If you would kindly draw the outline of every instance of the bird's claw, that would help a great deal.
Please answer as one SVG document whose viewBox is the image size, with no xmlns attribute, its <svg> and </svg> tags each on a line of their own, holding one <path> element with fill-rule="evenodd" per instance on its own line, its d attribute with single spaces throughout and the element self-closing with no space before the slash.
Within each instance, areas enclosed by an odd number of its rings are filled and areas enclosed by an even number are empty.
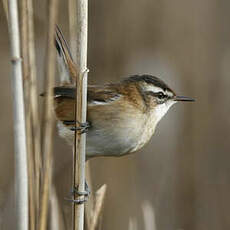
<svg viewBox="0 0 230 230">
<path fill-rule="evenodd" d="M 71 193 L 73 195 L 75 195 L 75 194 L 79 196 L 84 196 L 89 197 L 90 193 L 90 190 L 86 182 L 85 184 L 85 191 L 80 191 L 79 192 L 78 187 L 79 186 L 72 188 Z"/>
<path fill-rule="evenodd" d="M 88 197 L 84 197 L 83 199 L 78 198 L 80 199 L 75 199 L 65 198 L 65 200 L 72 202 L 79 205 L 85 203 L 88 199 Z"/>
<path fill-rule="evenodd" d="M 65 198 L 65 200 L 78 204 L 81 204 L 85 202 L 89 199 L 90 191 L 89 187 L 88 186 L 86 182 L 85 184 L 85 191 L 80 191 L 78 190 L 78 186 L 71 189 L 71 195 L 73 196 L 77 195 L 78 196 L 85 196 L 82 198 L 73 199 L 69 198 Z"/>
<path fill-rule="evenodd" d="M 86 133 L 88 130 L 90 126 L 90 124 L 91 123 L 87 122 L 82 123 L 78 121 L 75 123 L 78 123 L 79 126 L 75 127 L 71 127 L 70 130 L 72 131 L 76 131 L 74 130 L 80 131 L 80 134 Z"/>
</svg>

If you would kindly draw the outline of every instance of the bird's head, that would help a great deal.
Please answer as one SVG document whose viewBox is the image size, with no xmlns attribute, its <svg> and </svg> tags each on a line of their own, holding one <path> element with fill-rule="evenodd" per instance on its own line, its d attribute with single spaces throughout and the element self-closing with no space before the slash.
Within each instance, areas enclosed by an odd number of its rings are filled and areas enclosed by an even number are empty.
<svg viewBox="0 0 230 230">
<path fill-rule="evenodd" d="M 160 79 L 154 76 L 150 75 L 135 75 L 131 76 L 124 81 L 126 81 L 130 83 L 135 83 L 139 89 L 140 92 L 145 103 L 147 108 L 151 111 L 155 111 L 154 112 L 156 119 L 156 123 L 163 117 L 171 106 L 177 102 L 191 102 L 195 101 L 195 100 L 189 97 L 176 95 L 176 93 L 165 83 Z"/>
</svg>

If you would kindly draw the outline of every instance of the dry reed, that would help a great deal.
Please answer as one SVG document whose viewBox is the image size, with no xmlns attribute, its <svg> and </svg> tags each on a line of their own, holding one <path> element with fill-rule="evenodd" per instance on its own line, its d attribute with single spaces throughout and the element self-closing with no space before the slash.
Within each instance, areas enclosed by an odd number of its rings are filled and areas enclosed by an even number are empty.
<svg viewBox="0 0 230 230">
<path fill-rule="evenodd" d="M 52 138 L 53 134 L 54 123 L 53 104 L 53 90 L 55 78 L 55 48 L 53 44 L 55 32 L 55 26 L 57 17 L 58 5 L 58 0 L 50 0 L 48 7 L 48 29 L 47 52 L 47 60 L 45 85 L 46 85 L 45 109 L 44 125 L 45 125 L 43 138 L 43 142 L 44 166 L 44 172 L 42 188 L 41 213 L 40 211 L 39 228 L 41 230 L 46 230 L 47 222 L 48 208 L 50 188 L 52 183 L 51 180 L 52 153 L 53 148 L 52 144 L 53 144 Z"/>
<path fill-rule="evenodd" d="M 75 116 L 75 120 L 82 123 L 86 122 L 87 96 L 87 47 L 88 25 L 88 0 L 78 0 L 77 3 L 77 55 L 76 63 L 77 65 L 77 73 L 76 84 L 77 90 L 76 95 Z M 85 155 L 86 135 L 79 132 L 75 131 L 75 140 L 73 158 L 73 187 L 78 189 L 80 193 L 85 191 Z M 73 230 L 83 230 L 84 226 L 84 203 L 76 205 L 74 202 L 72 212 L 73 212 L 72 225 Z M 85 196 L 78 196 L 74 194 L 73 198 L 83 200 Z"/>
<path fill-rule="evenodd" d="M 15 194 L 17 195 L 16 204 L 17 226 L 18 230 L 27 230 L 29 221 L 28 212 L 29 203 L 28 202 L 28 172 L 26 140 L 26 129 L 24 109 L 23 85 L 22 62 L 21 63 L 20 45 L 19 21 L 17 0 L 8 0 L 8 21 L 9 31 L 11 50 L 11 58 L 13 74 L 12 75 L 12 88 L 13 96 L 14 118 L 14 137 L 15 159 Z M 5 9 L 7 8 L 5 2 Z"/>
<path fill-rule="evenodd" d="M 40 187 L 41 161 L 41 140 L 40 121 L 38 105 L 38 96 L 36 71 L 35 49 L 34 23 L 33 3 L 31 0 L 27 0 L 28 18 L 28 52 L 29 58 L 30 80 L 30 97 L 31 103 L 30 101 L 31 113 L 32 132 L 33 136 L 33 157 L 35 168 L 34 167 L 35 185 L 35 193 L 36 209 L 37 214 L 39 210 L 40 194 Z"/>
<path fill-rule="evenodd" d="M 16 165 L 17 178 L 18 183 L 16 186 L 19 190 L 17 210 L 18 217 L 19 229 L 28 229 L 28 223 L 30 223 L 30 229 L 36 229 L 45 230 L 47 227 L 47 219 L 52 182 L 51 178 L 52 152 L 52 138 L 54 122 L 53 115 L 53 93 L 55 69 L 55 52 L 53 44 L 57 14 L 58 0 L 50 0 L 48 8 L 49 10 L 49 18 L 47 48 L 46 87 L 44 130 L 44 135 L 42 149 L 44 158 L 43 163 L 44 172 L 41 179 L 42 160 L 41 162 L 41 146 L 40 123 L 38 103 L 38 97 L 36 77 L 35 46 L 33 4 L 31 0 L 21 0 L 21 42 L 23 62 L 24 95 L 26 106 L 26 124 L 24 121 L 23 100 L 22 69 L 20 54 L 19 36 L 18 25 L 15 21 L 17 17 L 17 2 L 13 0 L 9 0 L 9 15 L 7 12 L 8 7 L 7 2 L 3 0 L 4 9 L 6 10 L 6 17 L 9 18 L 9 30 L 12 34 L 16 32 L 16 40 L 12 39 L 12 60 L 14 72 L 14 81 L 17 74 L 19 82 L 14 85 L 14 94 L 20 93 L 15 101 L 15 121 L 20 129 L 20 139 L 16 128 L 15 136 L 16 140 L 15 144 L 17 148 Z M 76 120 L 82 123 L 86 122 L 87 88 L 87 36 L 88 4 L 87 0 L 69 0 L 70 47 L 73 53 L 73 58 L 77 64 L 77 70 L 76 87 L 78 88 L 76 98 Z M 85 191 L 85 153 L 86 135 L 79 132 L 75 132 L 75 139 L 73 179 L 73 188 L 77 187 L 80 192 Z M 106 190 L 106 184 L 96 192 L 96 196 L 91 199 L 92 203 L 91 208 L 88 212 L 88 229 L 95 230 L 102 211 Z M 84 204 L 78 205 L 73 203 L 73 229 L 82 230 L 84 225 Z M 52 226 L 57 226 L 58 220 L 58 212 L 52 213 Z M 53 206 L 58 207 L 58 201 L 56 196 L 51 199 Z M 42 196 L 40 200 L 40 182 L 42 178 Z M 74 196 L 74 199 L 84 199 L 83 195 L 79 197 Z M 28 195 L 27 191 L 29 191 L 29 205 L 28 202 Z M 20 116 L 17 114 L 20 108 Z M 26 155 L 26 148 L 28 149 L 28 154 Z M 24 142 L 28 136 L 27 143 Z M 28 171 L 29 177 L 26 176 Z M 23 161 L 23 168 L 21 164 Z"/>
<path fill-rule="evenodd" d="M 27 149 L 28 171 L 28 179 L 29 185 L 28 183 L 29 189 L 29 229 L 35 229 L 36 221 L 36 216 L 35 211 L 36 213 L 35 198 L 35 189 L 34 184 L 33 184 L 35 179 L 34 174 L 34 165 L 33 142 L 33 137 L 31 119 L 31 109 L 29 105 L 30 105 L 30 76 L 29 57 L 28 34 L 28 9 L 27 0 L 22 0 L 20 6 L 20 12 L 21 34 L 21 47 L 23 70 L 24 97 L 25 105 L 26 132 L 27 140 Z"/>
</svg>

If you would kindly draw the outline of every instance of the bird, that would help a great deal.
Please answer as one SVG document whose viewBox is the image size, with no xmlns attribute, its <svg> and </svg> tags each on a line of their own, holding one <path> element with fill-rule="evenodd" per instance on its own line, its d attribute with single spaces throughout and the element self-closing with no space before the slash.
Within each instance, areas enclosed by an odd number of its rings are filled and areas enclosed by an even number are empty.
<svg viewBox="0 0 230 230">
<path fill-rule="evenodd" d="M 136 152 L 146 145 L 154 134 L 157 126 L 159 122 L 167 112 L 171 106 L 178 102 L 194 102 L 193 98 L 182 96 L 178 96 L 164 81 L 157 77 L 149 74 L 144 74 L 140 75 L 133 75 L 125 78 L 115 83 L 107 83 L 100 85 L 88 85 L 87 92 L 87 123 L 79 124 L 83 131 L 86 131 L 86 160 L 96 157 L 121 157 Z M 59 135 L 67 141 L 72 146 L 74 142 L 74 132 L 76 125 L 74 111 L 76 88 L 73 84 L 65 84 L 54 88 L 54 109 L 56 116 Z M 60 68 L 64 74 L 70 75 L 73 79 L 76 77 L 77 69 L 68 46 L 60 29 L 57 26 L 55 40 Z"/>
</svg>

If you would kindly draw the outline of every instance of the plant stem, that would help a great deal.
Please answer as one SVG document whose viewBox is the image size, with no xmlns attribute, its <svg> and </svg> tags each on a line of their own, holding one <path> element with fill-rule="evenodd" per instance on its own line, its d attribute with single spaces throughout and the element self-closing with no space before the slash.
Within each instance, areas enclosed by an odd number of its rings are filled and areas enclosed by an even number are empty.
<svg viewBox="0 0 230 230">
<path fill-rule="evenodd" d="M 27 0 L 28 14 L 28 52 L 29 58 L 30 80 L 30 96 L 31 100 L 30 105 L 31 109 L 32 127 L 34 143 L 33 150 L 34 148 L 33 156 L 34 154 L 35 170 L 35 193 L 36 209 L 37 213 L 39 209 L 40 193 L 40 185 L 41 163 L 41 139 L 40 124 L 40 120 L 38 106 L 38 97 L 37 86 L 36 71 L 35 51 L 34 24 L 33 1 L 31 0 Z"/>
<path fill-rule="evenodd" d="M 76 61 L 78 74 L 77 73 L 76 84 L 77 90 L 76 97 L 75 116 L 75 120 L 82 123 L 86 122 L 87 98 L 87 52 L 88 20 L 88 0 L 77 0 L 77 53 L 77 57 Z M 78 188 L 79 192 L 85 192 L 85 155 L 86 137 L 86 133 L 82 134 L 79 132 L 75 132 L 74 158 L 73 167 L 73 184 L 74 188 Z M 83 230 L 84 226 L 84 203 L 77 205 L 73 202 L 73 230 Z M 74 195 L 74 199 L 84 199 L 84 196 L 78 196 Z"/>
<path fill-rule="evenodd" d="M 54 44 L 55 30 L 55 26 L 57 17 L 58 5 L 58 0 L 50 0 L 48 7 L 49 14 L 48 22 L 49 20 L 48 30 L 47 53 L 46 79 L 45 83 L 46 85 L 45 111 L 44 124 L 45 128 L 44 129 L 43 149 L 44 157 L 44 169 L 42 189 L 41 209 L 39 225 L 40 230 L 47 230 L 47 217 L 48 211 L 49 195 L 52 182 L 51 177 L 52 169 L 51 171 L 52 165 L 52 160 L 53 142 L 52 138 L 53 134 L 54 123 L 53 104 L 53 90 L 55 78 L 55 60 L 56 54 Z"/>
<path fill-rule="evenodd" d="M 20 53 L 20 39 L 18 19 L 18 9 L 17 0 L 9 0 L 8 5 L 9 28 L 9 32 L 11 44 L 11 58 L 13 71 L 12 78 L 13 103 L 14 109 L 14 133 L 15 137 L 14 141 L 15 145 L 15 186 L 17 198 L 16 201 L 17 225 L 17 229 L 22 230 L 27 230 L 29 221 L 28 218 L 28 174 L 27 157 L 26 140 L 25 119 L 24 108 L 23 89 L 22 66 L 21 58 Z"/>
</svg>

